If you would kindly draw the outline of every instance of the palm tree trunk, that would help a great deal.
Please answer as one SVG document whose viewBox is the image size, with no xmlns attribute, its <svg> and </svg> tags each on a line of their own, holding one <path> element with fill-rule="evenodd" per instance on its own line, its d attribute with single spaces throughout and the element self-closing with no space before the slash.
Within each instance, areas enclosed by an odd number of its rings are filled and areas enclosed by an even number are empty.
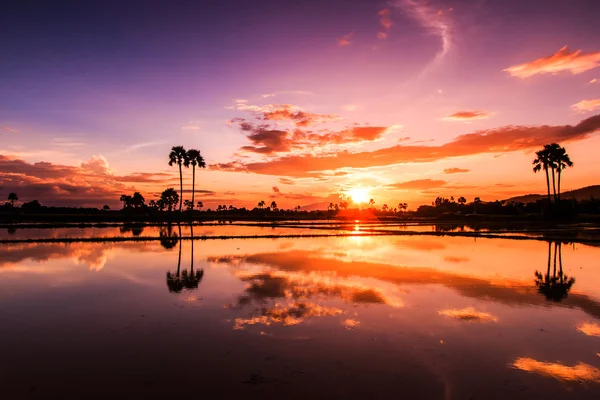
<svg viewBox="0 0 600 400">
<path fill-rule="evenodd" d="M 557 259 L 557 243 L 555 242 L 554 250 L 553 265 L 553 275 L 554 279 L 556 277 Z"/>
<path fill-rule="evenodd" d="M 195 165 L 192 166 L 193 172 L 193 178 L 192 195 L 192 212 L 194 208 L 195 188 Z"/>
<path fill-rule="evenodd" d="M 181 164 L 179 164 L 180 180 L 180 201 L 179 210 L 180 214 L 182 210 L 183 196 L 182 177 L 182 168 Z"/>
<path fill-rule="evenodd" d="M 548 242 L 548 251 L 547 268 L 547 280 L 549 280 L 550 276 L 551 257 L 551 242 Z"/>
<path fill-rule="evenodd" d="M 178 259 L 177 276 L 179 279 L 180 273 L 181 260 L 182 248 L 182 243 L 181 230 L 181 226 L 182 225 L 178 224 L 179 234 L 179 250 Z"/>
<path fill-rule="evenodd" d="M 194 251 L 193 226 L 194 225 L 190 224 L 190 234 L 192 238 L 191 241 L 191 268 L 190 268 L 192 278 L 194 275 Z"/>
<path fill-rule="evenodd" d="M 552 181 L 553 191 L 555 203 L 556 203 L 557 195 L 556 187 L 555 176 L 555 172 L 553 167 L 552 169 Z"/>
<path fill-rule="evenodd" d="M 558 191 L 557 193 L 558 199 L 560 202 L 560 194 L 561 178 L 561 170 L 559 169 L 557 170 L 558 178 Z"/>
<path fill-rule="evenodd" d="M 545 168 L 546 177 L 547 183 L 547 190 L 548 198 L 549 202 L 551 202 L 550 185 L 548 169 L 549 168 Z"/>
<path fill-rule="evenodd" d="M 562 283 L 563 278 L 563 274 L 562 255 L 562 245 L 560 242 L 558 245 L 559 269 L 559 275 Z"/>
</svg>

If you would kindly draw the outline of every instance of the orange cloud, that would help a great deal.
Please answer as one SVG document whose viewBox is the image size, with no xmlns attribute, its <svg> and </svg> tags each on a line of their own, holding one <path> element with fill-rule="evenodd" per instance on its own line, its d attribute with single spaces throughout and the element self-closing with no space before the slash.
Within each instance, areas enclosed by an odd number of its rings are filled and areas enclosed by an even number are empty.
<svg viewBox="0 0 600 400">
<path fill-rule="evenodd" d="M 577 112 L 580 113 L 590 112 L 600 108 L 600 98 L 597 99 L 583 100 L 571 106 L 572 109 Z"/>
<path fill-rule="evenodd" d="M 444 186 L 447 182 L 443 180 L 421 179 L 420 180 L 416 180 L 398 183 L 387 185 L 391 187 L 398 189 L 404 189 L 421 190 L 435 188 L 442 186 Z"/>
<path fill-rule="evenodd" d="M 251 144 L 241 147 L 241 150 L 251 152 L 270 155 L 276 153 L 283 153 L 295 151 L 309 151 L 313 152 L 323 146 L 338 145 L 368 141 L 373 141 L 381 138 L 388 127 L 356 127 L 350 128 L 337 132 L 330 132 L 321 134 L 299 129 L 284 130 L 280 129 L 274 129 L 270 126 L 266 124 L 261 124 L 255 125 L 239 118 L 231 120 L 239 124 L 239 129 L 245 133 Z"/>
<path fill-rule="evenodd" d="M 470 169 L 456 168 L 448 168 L 443 170 L 444 174 L 448 174 L 465 173 L 470 172 Z"/>
<path fill-rule="evenodd" d="M 527 78 L 539 74 L 557 74 L 561 72 L 569 72 L 572 74 L 579 74 L 597 67 L 600 65 L 600 52 L 593 52 L 587 53 L 580 50 L 571 51 L 565 46 L 556 53 L 550 56 L 540 58 L 536 60 L 507 68 L 503 70 L 513 76 L 521 78 Z"/>
<path fill-rule="evenodd" d="M 212 169 L 242 171 L 270 175 L 293 177 L 305 177 L 319 171 L 335 170 L 341 168 L 362 168 L 414 162 L 429 162 L 454 157 L 490 153 L 502 153 L 535 148 L 549 142 L 565 142 L 583 140 L 600 130 L 600 114 L 585 119 L 576 125 L 550 126 L 505 126 L 494 129 L 483 130 L 459 136 L 451 142 L 437 146 L 413 145 L 398 145 L 373 151 L 359 152 L 353 153 L 346 150 L 331 154 L 294 154 L 263 161 L 245 163 L 237 162 L 211 166 Z M 383 132 L 385 128 L 379 128 Z"/>
<path fill-rule="evenodd" d="M 600 370 L 590 365 L 580 362 L 574 366 L 568 366 L 558 363 L 541 362 L 531 358 L 519 358 L 513 363 L 513 367 L 521 370 L 564 381 L 600 382 Z"/>
<path fill-rule="evenodd" d="M 479 119 L 483 119 L 487 118 L 492 114 L 487 112 L 481 111 L 459 111 L 445 118 L 446 120 L 463 121 L 467 121 Z"/>
<path fill-rule="evenodd" d="M 339 47 L 340 46 L 346 46 L 351 44 L 350 38 L 351 39 L 355 33 L 351 32 L 337 39 Z"/>
</svg>

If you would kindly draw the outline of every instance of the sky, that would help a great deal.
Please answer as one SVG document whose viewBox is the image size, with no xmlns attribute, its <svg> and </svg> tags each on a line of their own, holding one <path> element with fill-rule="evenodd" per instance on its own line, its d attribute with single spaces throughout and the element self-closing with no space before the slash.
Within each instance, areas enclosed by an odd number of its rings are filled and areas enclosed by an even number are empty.
<svg viewBox="0 0 600 400">
<path fill-rule="evenodd" d="M 281 208 L 313 208 L 337 202 L 342 194 L 373 198 L 378 206 L 408 202 L 410 210 L 433 201 L 438 196 L 476 198 L 486 201 L 545 191 L 545 177 L 532 172 L 533 153 L 545 143 L 557 142 L 565 147 L 576 165 L 563 175 L 563 191 L 600 183 L 600 176 L 595 165 L 600 142 L 600 4 L 595 0 L 453 0 L 330 0 L 111 1 L 20 1 L 4 3 L 0 11 L 0 199 L 17 192 L 21 201 L 39 200 L 43 205 L 118 206 L 120 195 L 141 191 L 149 201 L 169 186 L 178 189 L 178 169 L 167 164 L 170 147 L 179 145 L 200 150 L 208 166 L 196 174 L 197 197 L 207 208 L 222 204 L 253 208 L 259 200 L 276 201 Z M 184 197 L 189 198 L 192 170 L 184 170 Z"/>
</svg>

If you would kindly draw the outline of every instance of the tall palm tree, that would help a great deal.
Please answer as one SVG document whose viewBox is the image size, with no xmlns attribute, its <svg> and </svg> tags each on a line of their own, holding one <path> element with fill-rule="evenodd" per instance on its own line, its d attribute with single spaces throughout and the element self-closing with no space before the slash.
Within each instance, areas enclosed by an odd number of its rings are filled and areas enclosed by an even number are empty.
<svg viewBox="0 0 600 400">
<path fill-rule="evenodd" d="M 549 169 L 551 168 L 551 164 L 550 155 L 546 148 L 536 151 L 536 157 L 533 161 L 533 172 L 536 173 L 543 169 L 545 172 L 547 185 L 547 189 L 548 201 L 551 202 L 550 186 Z"/>
<path fill-rule="evenodd" d="M 557 188 L 557 198 L 560 202 L 561 182 L 561 175 L 563 170 L 568 167 L 573 167 L 574 165 L 569 156 L 566 152 L 566 149 L 560 146 L 556 153 L 556 159 L 555 159 L 557 174 L 558 175 L 557 182 L 558 187 Z"/>
<path fill-rule="evenodd" d="M 183 146 L 173 146 L 169 155 L 169 165 L 172 166 L 175 164 L 177 164 L 179 168 L 180 180 L 180 199 L 179 210 L 181 213 L 183 202 L 183 195 L 182 172 L 182 166 L 184 165 L 189 166 L 189 162 L 187 156 L 187 152 Z"/>
<path fill-rule="evenodd" d="M 18 197 L 16 193 L 12 192 L 8 194 L 8 199 L 10 202 L 12 207 L 13 206 L 14 208 L 14 202 L 17 201 L 18 201 Z"/>
<path fill-rule="evenodd" d="M 206 167 L 205 161 L 202 156 L 199 150 L 193 149 L 187 150 L 187 158 L 192 167 L 193 174 L 192 195 L 192 211 L 194 206 L 195 186 L 195 167 L 202 168 Z"/>
</svg>

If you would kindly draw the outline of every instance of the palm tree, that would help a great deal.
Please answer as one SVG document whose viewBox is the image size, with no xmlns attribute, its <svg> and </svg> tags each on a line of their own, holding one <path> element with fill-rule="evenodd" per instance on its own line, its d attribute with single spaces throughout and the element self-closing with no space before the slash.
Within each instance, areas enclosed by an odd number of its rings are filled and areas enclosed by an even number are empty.
<svg viewBox="0 0 600 400">
<path fill-rule="evenodd" d="M 557 182 L 558 187 L 557 188 L 557 198 L 560 202 L 561 182 L 561 175 L 563 170 L 568 167 L 573 167 L 574 164 L 567 153 L 565 148 L 559 146 L 559 148 L 555 155 L 555 159 L 557 174 L 558 175 Z"/>
<path fill-rule="evenodd" d="M 174 188 L 169 188 L 167 189 L 161 193 L 161 198 L 160 196 L 159 204 L 166 207 L 170 213 L 172 211 L 174 207 L 180 199 L 178 194 L 177 193 Z"/>
<path fill-rule="evenodd" d="M 275 211 L 278 207 L 276 202 L 274 201 L 272 201 L 270 207 L 273 210 L 271 211 Z"/>
<path fill-rule="evenodd" d="M 370 199 L 369 202 L 369 208 L 373 208 L 375 203 L 374 199 Z"/>
<path fill-rule="evenodd" d="M 17 201 L 18 201 L 18 197 L 16 193 L 12 192 L 8 194 L 8 201 L 12 202 L 11 203 L 11 206 L 14 207 L 14 202 Z"/>
<path fill-rule="evenodd" d="M 179 168 L 180 180 L 180 193 L 181 195 L 179 201 L 179 210 L 181 213 L 183 202 L 183 195 L 182 172 L 182 165 L 189 166 L 189 163 L 186 150 L 183 146 L 173 146 L 169 155 L 169 165 L 172 166 L 175 164 L 177 164 Z"/>
<path fill-rule="evenodd" d="M 550 181 L 549 174 L 548 170 L 551 168 L 551 164 L 550 155 L 546 148 L 536 151 L 536 157 L 533 161 L 533 172 L 536 173 L 543 169 L 545 171 L 547 186 L 547 191 L 548 201 L 551 202 L 550 185 Z"/>
<path fill-rule="evenodd" d="M 200 209 L 200 210 L 204 207 L 203 202 L 199 201 L 197 204 L 198 209 Z"/>
<path fill-rule="evenodd" d="M 465 197 L 462 196 L 458 198 L 457 202 L 462 205 L 464 205 L 467 201 Z"/>
<path fill-rule="evenodd" d="M 264 205 L 265 207 L 265 202 L 266 201 L 262 200 L 260 202 L 259 200 L 258 207 L 261 209 L 263 209 Z"/>
<path fill-rule="evenodd" d="M 187 158 L 192 166 L 193 175 L 192 194 L 192 210 L 193 210 L 195 190 L 195 167 L 201 168 L 205 168 L 206 166 L 205 162 L 199 150 L 193 149 L 187 150 Z"/>
</svg>

